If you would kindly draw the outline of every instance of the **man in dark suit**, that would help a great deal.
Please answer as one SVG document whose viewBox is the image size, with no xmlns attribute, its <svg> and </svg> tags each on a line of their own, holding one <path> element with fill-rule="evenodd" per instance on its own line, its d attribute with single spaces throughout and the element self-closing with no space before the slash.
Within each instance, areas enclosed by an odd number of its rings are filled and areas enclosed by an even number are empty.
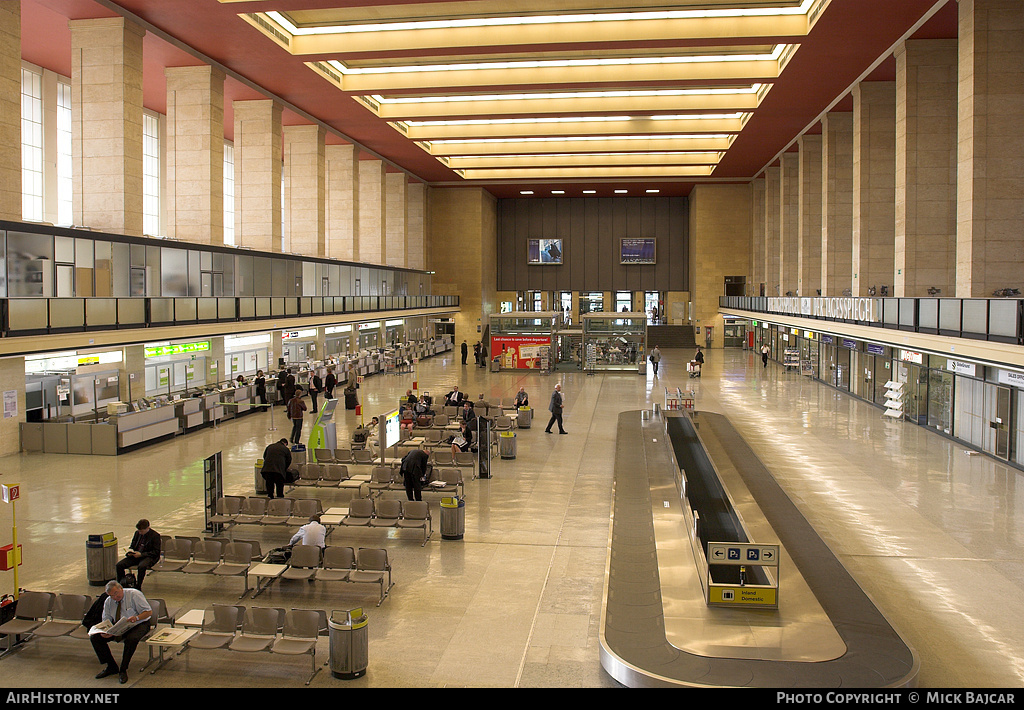
<svg viewBox="0 0 1024 710">
<path fill-rule="evenodd" d="M 466 341 L 464 340 L 461 345 L 461 351 L 462 365 L 467 365 L 468 350 L 468 346 Z"/>
<path fill-rule="evenodd" d="M 452 391 L 447 394 L 445 400 L 445 406 L 453 406 L 460 407 L 462 404 L 465 397 L 463 393 L 459 391 L 457 386 L 454 386 Z"/>
<path fill-rule="evenodd" d="M 561 391 L 561 385 L 556 383 L 549 406 L 551 413 L 551 417 L 545 430 L 546 433 L 551 433 L 551 426 L 557 422 L 559 431 L 559 434 L 568 434 L 563 428 L 562 415 L 564 400 Z"/>
<path fill-rule="evenodd" d="M 278 497 L 283 498 L 287 472 L 292 460 L 288 439 L 282 439 L 271 444 L 266 448 L 263 454 L 263 466 L 261 470 L 261 476 L 266 480 L 268 497 L 273 500 L 276 489 Z"/>
<path fill-rule="evenodd" d="M 124 579 L 125 571 L 131 567 L 138 567 L 137 582 L 137 588 L 141 589 L 142 584 L 147 570 L 159 560 L 161 551 L 161 538 L 159 533 L 151 529 L 149 521 L 141 518 L 136 525 L 136 531 L 124 558 L 116 566 L 117 578 L 119 582 Z"/>
</svg>

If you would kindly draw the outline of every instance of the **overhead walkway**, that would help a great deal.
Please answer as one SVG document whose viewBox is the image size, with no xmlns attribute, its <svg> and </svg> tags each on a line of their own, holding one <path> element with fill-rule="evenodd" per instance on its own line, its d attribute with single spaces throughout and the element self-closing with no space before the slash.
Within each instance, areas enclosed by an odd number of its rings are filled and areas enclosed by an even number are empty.
<svg viewBox="0 0 1024 710">
<path fill-rule="evenodd" d="M 798 687 L 877 688 L 915 686 L 918 670 L 918 658 L 855 581 L 723 415 L 696 412 L 692 428 L 681 413 L 657 413 L 646 420 L 638 410 L 619 415 L 612 527 L 601 634 L 601 664 L 613 678 L 630 687 Z M 689 480 L 701 478 L 711 486 L 700 494 L 692 487 L 688 495 L 725 498 L 755 542 L 782 544 L 778 610 L 717 608 L 706 606 L 680 498 L 679 467 L 684 466 Z M 721 481 L 721 492 L 714 491 L 714 480 Z"/>
</svg>

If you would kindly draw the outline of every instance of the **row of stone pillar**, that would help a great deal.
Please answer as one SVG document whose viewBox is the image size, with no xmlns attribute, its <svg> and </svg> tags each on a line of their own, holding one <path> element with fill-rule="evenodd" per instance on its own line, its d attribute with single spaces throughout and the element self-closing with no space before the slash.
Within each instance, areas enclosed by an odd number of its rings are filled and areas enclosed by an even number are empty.
<svg viewBox="0 0 1024 710">
<path fill-rule="evenodd" d="M 801 135 L 795 148 L 752 183 L 753 217 L 751 267 L 754 284 L 765 283 L 765 295 L 836 296 L 849 292 L 856 296 L 881 295 L 883 285 L 890 296 L 985 297 L 997 290 L 1021 286 L 1024 255 L 1021 221 L 1024 216 L 1024 134 L 1018 126 L 1024 103 L 1024 5 L 1016 0 L 959 0 L 959 39 L 910 39 L 895 47 L 896 81 L 864 81 L 852 89 L 853 111 L 829 111 L 820 122 L 821 133 Z"/>
<path fill-rule="evenodd" d="M 424 269 L 425 186 L 402 173 L 389 173 L 382 159 L 361 159 L 357 145 L 328 145 L 323 125 L 282 126 L 283 105 L 274 99 L 234 100 L 235 245 L 265 251 L 287 251 L 299 254 Z M 74 223 L 126 235 L 143 235 L 143 29 L 123 18 L 71 20 Z M 190 242 L 216 245 L 224 242 L 224 72 L 210 65 L 166 68 L 167 95 L 164 209 L 167 236 Z M 0 138 L 5 138 L 0 156 L 0 212 L 5 219 L 21 219 L 20 136 L 20 3 L 4 0 L 0 5 Z"/>
</svg>

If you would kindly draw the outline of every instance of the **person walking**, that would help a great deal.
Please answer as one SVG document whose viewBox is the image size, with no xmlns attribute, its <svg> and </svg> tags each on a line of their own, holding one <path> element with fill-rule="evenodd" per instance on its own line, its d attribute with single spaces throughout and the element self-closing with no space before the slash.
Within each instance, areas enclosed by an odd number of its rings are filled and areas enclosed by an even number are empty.
<svg viewBox="0 0 1024 710">
<path fill-rule="evenodd" d="M 656 377 L 658 375 L 661 356 L 660 350 L 656 345 L 652 350 L 649 356 L 650 362 L 652 363 L 653 373 Z"/>
<path fill-rule="evenodd" d="M 763 365 L 763 368 L 767 368 L 769 352 L 770 352 L 769 348 L 767 344 L 763 342 L 761 349 L 761 357 Z"/>
<path fill-rule="evenodd" d="M 556 384 L 553 391 L 549 405 L 549 410 L 551 413 L 551 417 L 544 432 L 550 434 L 552 425 L 558 423 L 559 434 L 567 434 L 563 427 L 562 417 L 564 402 L 564 398 L 561 392 L 561 384 Z"/>
<path fill-rule="evenodd" d="M 337 384 L 337 380 L 333 366 L 327 368 L 327 373 L 324 382 L 325 399 L 334 399 L 334 389 Z"/>
<path fill-rule="evenodd" d="M 461 365 L 467 365 L 468 350 L 468 346 L 466 341 L 464 340 L 461 345 Z"/>
<path fill-rule="evenodd" d="M 302 398 L 303 390 L 301 386 L 296 386 L 294 394 L 288 402 L 287 408 L 289 419 L 291 419 L 293 426 L 290 439 L 291 443 L 296 444 L 300 444 L 304 412 L 308 409 Z"/>
</svg>

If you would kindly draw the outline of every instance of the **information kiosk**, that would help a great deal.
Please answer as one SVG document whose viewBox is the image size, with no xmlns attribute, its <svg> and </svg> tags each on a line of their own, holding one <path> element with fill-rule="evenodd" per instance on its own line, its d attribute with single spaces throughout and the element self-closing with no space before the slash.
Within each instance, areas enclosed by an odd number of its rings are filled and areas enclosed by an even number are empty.
<svg viewBox="0 0 1024 710">
<path fill-rule="evenodd" d="M 397 409 L 386 414 L 379 418 L 379 427 L 378 440 L 381 445 L 380 456 L 382 461 L 387 457 L 386 452 L 396 446 L 401 440 L 401 432 L 400 411 Z"/>
<path fill-rule="evenodd" d="M 334 419 L 334 414 L 338 399 L 330 399 L 324 401 L 318 413 L 311 430 L 308 441 L 307 448 L 308 455 L 315 461 L 315 450 L 320 449 L 333 450 L 337 448 L 336 426 Z"/>
</svg>

